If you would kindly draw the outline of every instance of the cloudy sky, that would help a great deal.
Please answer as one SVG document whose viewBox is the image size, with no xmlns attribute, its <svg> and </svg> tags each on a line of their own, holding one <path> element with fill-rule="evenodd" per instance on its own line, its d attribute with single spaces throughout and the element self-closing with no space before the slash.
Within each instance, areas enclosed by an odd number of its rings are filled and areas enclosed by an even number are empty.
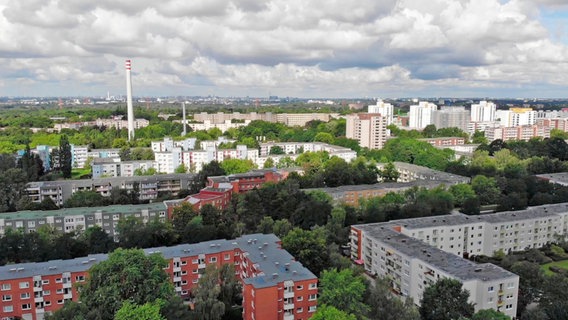
<svg viewBox="0 0 568 320">
<path fill-rule="evenodd" d="M 418 96 L 491 97 L 568 97 L 568 0 L 208 0 L 0 0 L 0 96 L 100 96 L 125 94 L 124 59 L 132 59 L 134 96 L 191 95 L 329 97 L 412 97 Z"/>
</svg>

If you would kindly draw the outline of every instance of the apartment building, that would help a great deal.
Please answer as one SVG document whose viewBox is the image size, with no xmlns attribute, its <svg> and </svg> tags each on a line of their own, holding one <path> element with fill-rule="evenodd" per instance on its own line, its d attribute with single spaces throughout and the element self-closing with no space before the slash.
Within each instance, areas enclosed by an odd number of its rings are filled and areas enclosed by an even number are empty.
<svg viewBox="0 0 568 320">
<path fill-rule="evenodd" d="M 116 236 L 115 229 L 120 219 L 126 218 L 131 216 L 140 219 L 144 222 L 157 218 L 164 221 L 167 219 L 167 209 L 165 203 L 158 203 L 135 205 L 118 205 L 97 207 L 64 208 L 64 209 L 45 211 L 21 211 L 2 214 L 0 217 L 0 235 L 3 235 L 8 228 L 15 229 L 21 229 L 27 233 L 36 232 L 41 226 L 49 226 L 61 232 L 69 232 L 85 230 L 91 227 L 98 226 L 114 237 Z"/>
<path fill-rule="evenodd" d="M 39 203 L 49 196 L 59 207 L 75 193 L 81 191 L 93 191 L 97 192 L 103 196 L 109 196 L 113 188 L 125 189 L 131 191 L 137 188 L 139 193 L 139 200 L 144 201 L 157 199 L 159 192 L 170 192 L 175 195 L 181 190 L 187 189 L 189 182 L 196 178 L 194 174 L 166 174 L 162 175 L 122 177 L 113 177 L 96 179 L 82 180 L 42 181 L 28 183 L 26 189 L 27 194 L 33 202 Z"/>
<path fill-rule="evenodd" d="M 166 137 L 161 141 L 151 141 L 151 148 L 154 153 L 159 152 L 167 152 L 172 150 L 176 147 L 184 151 L 194 150 L 196 147 L 197 138 L 187 138 L 183 140 L 175 141 L 171 137 Z"/>
<path fill-rule="evenodd" d="M 390 278 L 393 292 L 403 297 L 411 297 L 416 304 L 420 304 L 425 289 L 440 279 L 445 278 L 455 279 L 461 282 L 464 288 L 470 292 L 469 302 L 473 303 L 476 311 L 484 309 L 494 309 L 512 317 L 516 316 L 519 282 L 519 276 L 492 264 L 477 264 L 446 251 L 429 245 L 424 242 L 402 233 L 397 224 L 384 223 L 352 226 L 351 235 L 352 258 L 357 263 L 362 264 L 367 272 L 372 275 Z"/>
<path fill-rule="evenodd" d="M 206 120 L 201 123 L 186 123 L 193 131 L 206 131 L 211 129 L 216 128 L 224 132 L 230 129 L 237 129 L 246 126 L 250 124 L 251 120 L 245 120 L 242 122 L 234 122 L 231 120 L 226 120 L 221 123 L 215 123 L 210 120 Z M 174 122 L 181 122 L 181 120 L 174 120 Z"/>
<path fill-rule="evenodd" d="M 432 114 L 434 110 L 438 110 L 438 108 L 435 104 L 423 101 L 420 101 L 418 105 L 411 105 L 409 113 L 409 128 L 422 129 L 428 125 L 433 124 Z"/>
<path fill-rule="evenodd" d="M 542 247 L 556 240 L 556 236 L 566 236 L 568 232 L 568 202 L 527 208 L 523 210 L 473 216 L 458 214 L 391 221 L 386 223 L 352 226 L 351 241 L 353 258 L 364 264 L 367 271 L 373 274 L 385 275 L 385 259 L 379 257 L 388 244 L 390 250 L 404 257 L 409 262 L 411 258 L 424 262 L 418 269 L 458 279 L 464 283 L 464 288 L 470 290 L 472 301 L 476 303 L 476 308 L 483 309 L 490 307 L 511 316 L 515 316 L 518 282 L 518 277 L 515 284 L 514 277 L 500 271 L 501 276 L 493 278 L 483 274 L 485 268 L 495 271 L 497 267 L 489 265 L 478 265 L 462 259 L 474 255 L 493 255 L 499 251 L 506 253 Z M 413 282 L 422 282 L 421 277 L 406 279 L 407 289 L 401 288 L 401 294 L 419 298 L 423 288 L 412 288 Z M 480 290 L 467 282 L 465 276 L 475 280 L 476 286 L 485 286 L 488 290 Z M 462 273 L 450 272 L 446 268 L 458 265 Z M 416 268 L 416 265 L 405 265 L 410 269 Z M 409 251 L 413 246 L 416 250 Z M 481 293 L 487 294 L 482 296 L 477 295 Z"/>
<path fill-rule="evenodd" d="M 258 170 L 253 170 L 247 173 L 235 174 L 224 176 L 212 176 L 207 178 L 207 187 L 212 188 L 216 188 L 231 189 L 233 193 L 243 193 L 256 188 L 257 189 L 263 186 L 264 184 L 269 182 L 276 183 L 283 180 L 282 175 L 274 170 L 270 169 L 260 169 Z"/>
<path fill-rule="evenodd" d="M 373 114 L 380 114 L 384 117 L 385 117 L 387 122 L 387 126 L 394 123 L 394 108 L 392 104 L 384 102 L 384 101 L 379 99 L 378 101 L 377 99 L 376 105 L 369 105 L 368 108 L 368 113 Z"/>
<path fill-rule="evenodd" d="M 419 180 L 428 180 L 441 181 L 448 185 L 458 184 L 463 183 L 469 183 L 470 178 L 436 170 L 425 167 L 407 163 L 401 162 L 393 162 L 396 169 L 400 174 L 397 182 L 409 182 Z M 382 170 L 385 164 L 380 163 L 376 166 Z"/>
<path fill-rule="evenodd" d="M 359 145 L 371 149 L 382 149 L 390 135 L 390 130 L 387 128 L 388 124 L 388 118 L 378 113 L 359 113 L 359 114 L 346 115 L 346 137 L 352 139 L 357 140 Z"/>
<path fill-rule="evenodd" d="M 286 251 L 281 248 L 280 240 L 274 235 L 254 234 L 240 237 L 233 240 L 216 240 L 194 244 L 186 244 L 170 247 L 163 247 L 144 249 L 146 254 L 160 254 L 169 262 L 165 270 L 170 276 L 176 292 L 184 299 L 189 299 L 192 289 L 198 282 L 207 265 L 214 264 L 218 266 L 225 264 L 235 265 L 236 277 L 243 283 L 243 320 L 265 319 L 288 320 L 300 320 L 309 319 L 316 310 L 318 289 L 316 276 L 298 262 Z M 88 276 L 89 269 L 95 264 L 108 258 L 107 254 L 100 254 L 69 260 L 59 260 L 37 263 L 26 263 L 0 267 L 0 288 L 3 299 L 0 303 L 3 320 L 18 317 L 28 320 L 43 320 L 45 315 L 60 309 L 67 300 L 77 301 L 78 295 L 76 284 L 83 283 Z"/>
<path fill-rule="evenodd" d="M 549 118 L 537 119 L 536 124 L 538 126 L 548 127 L 551 129 L 557 129 L 566 132 L 568 132 L 568 117 L 564 117 L 562 118 Z"/>
<path fill-rule="evenodd" d="M 537 116 L 537 112 L 531 108 L 511 108 L 508 110 L 497 110 L 495 117 L 500 121 L 500 125 L 506 127 L 512 127 L 530 125 L 534 125 L 536 121 Z"/>
<path fill-rule="evenodd" d="M 215 124 L 225 123 L 226 121 L 237 120 L 250 121 L 259 120 L 276 123 L 282 123 L 288 126 L 299 126 L 304 127 L 309 121 L 319 121 L 328 122 L 333 118 L 337 118 L 339 114 L 317 113 L 288 113 L 274 114 L 269 112 L 265 113 L 259 113 L 253 112 L 246 114 L 242 114 L 238 112 L 227 114 L 221 112 L 208 114 L 208 113 L 203 112 L 193 115 L 195 121 L 203 122 L 208 121 Z"/>
<path fill-rule="evenodd" d="M 286 156 L 291 156 L 298 155 L 304 152 L 327 152 L 330 156 L 336 156 L 343 159 L 347 162 L 350 162 L 357 157 L 356 152 L 348 148 L 328 144 L 319 142 L 271 142 L 269 143 L 261 143 L 260 145 L 259 158 L 274 157 L 277 155 L 270 155 L 270 150 L 275 146 L 282 148 Z"/>
<path fill-rule="evenodd" d="M 535 137 L 548 138 L 550 137 L 550 133 L 551 127 L 543 125 L 524 125 L 520 126 L 506 127 L 501 126 L 499 127 L 485 128 L 485 136 L 490 142 L 496 140 L 500 139 L 504 141 L 515 140 L 523 140 L 527 141 Z"/>
<path fill-rule="evenodd" d="M 470 112 L 462 106 L 455 107 L 443 107 L 439 110 L 432 111 L 432 124 L 436 126 L 436 128 L 448 128 L 455 127 L 460 129 L 466 132 L 470 117 Z"/>
<path fill-rule="evenodd" d="M 466 139 L 462 137 L 439 137 L 435 138 L 430 138 L 418 139 L 418 140 L 427 142 L 431 144 L 432 146 L 437 147 L 447 147 L 461 145 L 465 145 L 466 141 Z"/>
<path fill-rule="evenodd" d="M 470 122 L 491 122 L 495 121 L 496 105 L 492 102 L 485 101 L 481 101 L 477 104 L 471 104 L 471 111 Z"/>
</svg>

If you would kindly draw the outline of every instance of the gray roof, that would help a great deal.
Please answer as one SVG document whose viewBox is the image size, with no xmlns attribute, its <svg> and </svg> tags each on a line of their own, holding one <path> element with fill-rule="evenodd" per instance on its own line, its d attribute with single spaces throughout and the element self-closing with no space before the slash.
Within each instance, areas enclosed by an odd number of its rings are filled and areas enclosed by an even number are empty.
<svg viewBox="0 0 568 320">
<path fill-rule="evenodd" d="M 252 234 L 242 236 L 233 240 L 222 239 L 192 244 L 184 244 L 175 246 L 150 248 L 144 249 L 145 254 L 160 253 L 165 259 L 171 259 L 175 257 L 184 257 L 216 253 L 233 250 L 238 248 L 247 253 L 251 262 L 258 265 L 263 274 L 243 280 L 257 288 L 269 287 L 286 280 L 298 281 L 317 278 L 313 273 L 294 260 L 293 256 L 280 247 L 280 239 L 272 234 Z M 63 260 L 54 260 L 45 262 L 8 265 L 0 267 L 0 279 L 14 279 L 30 277 L 37 275 L 47 275 L 60 274 L 64 272 L 74 272 L 87 271 L 93 264 L 108 259 L 108 254 L 99 254 L 75 259 Z"/>
<path fill-rule="evenodd" d="M 398 169 L 406 170 L 428 177 L 439 180 L 454 181 L 467 181 L 471 178 L 458 175 L 436 170 L 425 167 L 403 162 L 394 162 L 395 167 Z"/>
<path fill-rule="evenodd" d="M 561 213 L 568 213 L 568 203 L 561 203 L 557 204 L 553 204 L 531 207 L 524 210 L 514 211 L 508 211 L 474 216 L 462 214 L 457 214 L 437 216 L 396 220 L 389 221 L 389 223 L 403 226 L 408 229 L 433 227 L 440 226 L 463 225 L 479 222 L 498 223 L 503 223 L 533 219 L 539 217 L 543 218 L 555 216 Z"/>
<path fill-rule="evenodd" d="M 564 185 L 568 185 L 568 172 L 559 172 L 561 173 L 556 173 L 542 174 L 536 175 L 536 177 L 547 180 L 551 181 L 551 182 L 560 184 Z"/>
<path fill-rule="evenodd" d="M 492 264 L 478 264 L 431 246 L 421 241 L 392 230 L 391 225 L 387 224 L 371 224 L 369 225 L 360 225 L 356 227 L 363 230 L 371 237 L 389 245 L 405 255 L 410 257 L 417 258 L 433 266 L 462 281 L 478 279 L 483 281 L 487 281 L 518 277 L 515 274 Z"/>
</svg>

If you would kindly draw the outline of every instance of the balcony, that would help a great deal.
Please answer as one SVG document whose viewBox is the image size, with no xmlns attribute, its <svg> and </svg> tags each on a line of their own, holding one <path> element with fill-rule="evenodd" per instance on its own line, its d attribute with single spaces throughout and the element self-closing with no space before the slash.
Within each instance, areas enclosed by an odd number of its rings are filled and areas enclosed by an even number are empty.
<svg viewBox="0 0 568 320">
<path fill-rule="evenodd" d="M 285 299 L 289 298 L 293 298 L 294 296 L 294 292 L 292 291 L 285 291 L 284 293 L 284 297 Z"/>
<path fill-rule="evenodd" d="M 284 310 L 293 310 L 294 308 L 294 304 L 292 303 L 287 303 L 289 304 L 284 304 Z"/>
</svg>

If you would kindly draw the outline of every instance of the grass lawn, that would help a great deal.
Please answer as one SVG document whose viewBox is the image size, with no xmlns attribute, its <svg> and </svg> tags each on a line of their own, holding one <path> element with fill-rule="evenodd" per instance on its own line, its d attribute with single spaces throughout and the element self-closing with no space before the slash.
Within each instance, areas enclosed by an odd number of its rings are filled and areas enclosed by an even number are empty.
<svg viewBox="0 0 568 320">
<path fill-rule="evenodd" d="M 549 270 L 550 266 L 555 266 L 560 268 L 568 270 L 568 260 L 564 260 L 562 261 L 558 261 L 545 264 L 540 267 L 544 270 L 544 271 L 546 275 L 552 275 L 555 273 Z"/>
<path fill-rule="evenodd" d="M 84 169 L 73 169 L 72 171 L 72 175 L 71 179 L 80 179 L 81 176 L 87 175 L 91 173 L 91 172 L 90 168 L 86 168 Z"/>
</svg>

